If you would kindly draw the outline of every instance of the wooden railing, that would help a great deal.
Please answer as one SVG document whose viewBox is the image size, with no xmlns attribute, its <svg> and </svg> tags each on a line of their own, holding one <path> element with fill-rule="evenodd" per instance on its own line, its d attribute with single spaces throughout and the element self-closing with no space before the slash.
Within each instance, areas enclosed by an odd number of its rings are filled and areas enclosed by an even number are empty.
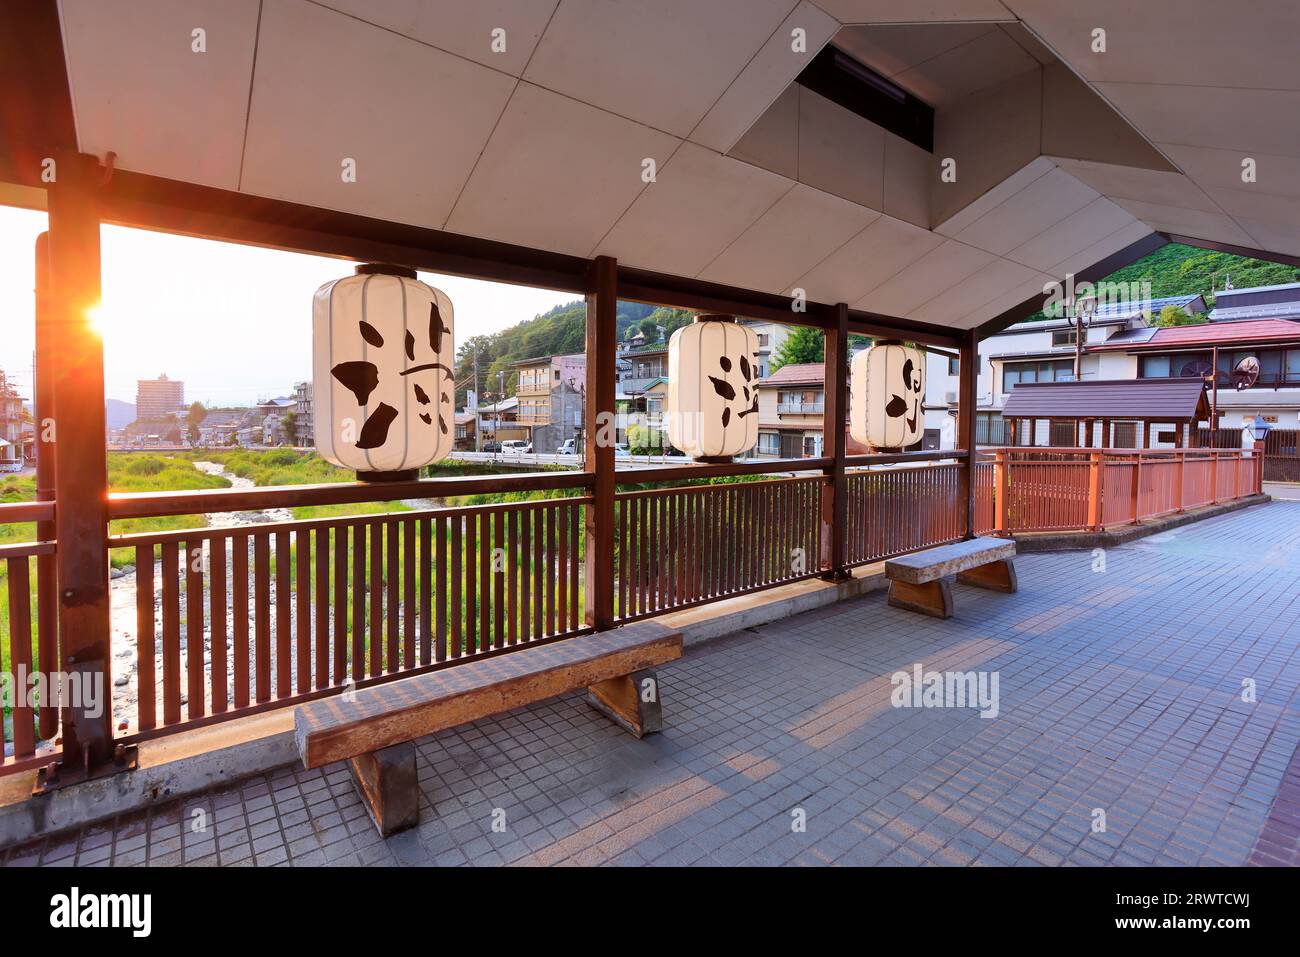
<svg viewBox="0 0 1300 957">
<path fill-rule="evenodd" d="M 821 570 L 821 491 L 824 479 L 799 477 L 752 482 L 693 486 L 620 493 L 616 497 L 616 547 L 615 596 L 617 617 L 624 621 L 738 595 L 818 575 Z"/>
<path fill-rule="evenodd" d="M 990 459 L 976 464 L 976 533 L 1011 534 L 1025 532 L 1094 530 L 1256 495 L 1262 490 L 1262 456 L 1249 450 L 1101 450 L 1008 448 L 989 451 Z"/>
<path fill-rule="evenodd" d="M 208 721 L 290 704 L 356 683 L 364 685 L 583 632 L 580 514 L 589 497 L 568 497 L 493 505 L 123 535 L 109 538 L 109 548 L 131 549 L 135 558 L 137 714 L 114 718 L 129 721 L 135 734 L 120 737 L 125 741 Z"/>
<path fill-rule="evenodd" d="M 847 564 L 858 565 L 877 561 L 908 552 L 960 539 L 966 534 L 960 464 L 949 463 L 914 467 L 874 468 L 851 471 L 846 476 L 848 523 L 846 534 Z"/>
<path fill-rule="evenodd" d="M 58 669 L 57 616 L 55 610 L 54 542 L 34 540 L 0 545 L 0 562 L 5 578 L 0 613 L 0 636 L 12 700 L 6 701 L 0 735 L 3 754 L 0 773 L 28 768 L 49 760 L 56 752 L 53 743 L 59 732 L 59 711 L 54 694 L 38 695 L 34 709 L 28 696 L 33 675 L 53 675 Z M 53 517 L 53 502 L 0 503 L 0 528 L 37 523 L 31 531 L 33 540 Z"/>
</svg>

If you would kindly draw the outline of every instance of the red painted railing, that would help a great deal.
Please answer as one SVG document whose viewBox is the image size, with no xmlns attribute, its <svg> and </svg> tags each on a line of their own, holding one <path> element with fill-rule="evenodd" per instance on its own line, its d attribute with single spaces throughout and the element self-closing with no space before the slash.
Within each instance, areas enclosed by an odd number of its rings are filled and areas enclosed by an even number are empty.
<svg viewBox="0 0 1300 957">
<path fill-rule="evenodd" d="M 1096 529 L 1143 520 L 1258 494 L 1262 487 L 1262 457 L 1249 450 L 1103 450 L 1007 448 L 988 451 L 992 459 L 976 465 L 976 532 L 999 534 Z"/>
</svg>

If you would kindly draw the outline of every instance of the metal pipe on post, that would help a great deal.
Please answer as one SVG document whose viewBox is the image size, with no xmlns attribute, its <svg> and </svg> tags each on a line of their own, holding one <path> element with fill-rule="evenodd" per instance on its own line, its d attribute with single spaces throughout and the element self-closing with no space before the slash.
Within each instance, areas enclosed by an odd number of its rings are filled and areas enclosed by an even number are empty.
<svg viewBox="0 0 1300 957">
<path fill-rule="evenodd" d="M 33 402 L 36 458 L 36 501 L 55 501 L 55 417 L 53 387 L 55 344 L 53 332 L 49 283 L 49 233 L 44 231 L 37 238 L 35 246 L 35 358 Z M 50 554 L 37 557 L 37 616 L 38 634 L 37 667 L 39 672 L 48 676 L 58 670 L 58 608 L 56 555 Z M 43 700 L 38 710 L 38 732 L 43 739 L 53 738 L 58 732 L 58 708 L 54 700 Z M 39 541 L 53 541 L 56 537 L 55 521 L 51 519 L 37 522 L 36 536 Z"/>
<path fill-rule="evenodd" d="M 1184 462 L 1185 454 L 1180 448 L 1176 453 L 1176 505 L 1175 512 L 1183 512 L 1184 490 Z"/>
<path fill-rule="evenodd" d="M 823 569 L 822 579 L 838 581 L 848 578 L 845 532 L 847 524 L 847 504 L 845 470 L 845 416 L 848 388 L 847 374 L 848 356 L 848 305 L 840 302 L 835 308 L 834 323 L 825 333 L 824 367 L 823 456 L 831 460 L 825 471 L 821 500 L 821 518 L 823 527 L 821 564 Z"/>
<path fill-rule="evenodd" d="M 614 442 L 616 343 L 617 262 L 614 258 L 601 256 L 592 263 L 592 291 L 586 296 L 586 379 L 584 415 L 586 468 L 594 473 L 593 502 L 585 507 L 586 561 L 585 622 L 598 631 L 612 629 L 615 617 L 613 588 L 616 469 Z"/>
<path fill-rule="evenodd" d="M 975 493 L 974 468 L 976 457 L 975 435 L 976 399 L 978 371 L 978 333 L 971 329 L 963 337 L 960 349 L 959 367 L 958 414 L 956 445 L 967 453 L 961 469 L 961 498 L 965 512 L 966 538 L 975 538 L 975 512 L 974 503 Z"/>
<path fill-rule="evenodd" d="M 1140 494 L 1142 472 L 1141 468 L 1142 462 L 1142 452 L 1138 451 L 1134 458 L 1134 473 L 1132 483 L 1131 499 L 1132 519 L 1132 524 L 1139 524 Z"/>
<path fill-rule="evenodd" d="M 56 158 L 56 179 L 48 191 L 50 312 L 50 336 L 57 345 L 58 362 L 50 364 L 56 417 L 55 480 L 59 632 L 63 639 L 62 670 L 84 687 L 89 682 L 97 698 L 84 693 L 63 703 L 63 758 L 54 781 L 44 770 L 37 788 L 56 786 L 125 765 L 124 754 L 115 755 L 112 735 L 111 680 L 103 344 L 90 315 L 101 299 L 100 222 L 96 198 L 104 177 L 96 157 L 67 151 Z"/>
</svg>

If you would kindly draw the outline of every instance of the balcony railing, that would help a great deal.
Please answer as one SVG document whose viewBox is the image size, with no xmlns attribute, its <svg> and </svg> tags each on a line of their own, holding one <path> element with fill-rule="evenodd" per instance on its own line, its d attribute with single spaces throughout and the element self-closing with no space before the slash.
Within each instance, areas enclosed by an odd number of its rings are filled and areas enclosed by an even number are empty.
<svg viewBox="0 0 1300 957">
<path fill-rule="evenodd" d="M 814 414 L 819 415 L 824 413 L 824 402 L 787 402 L 785 403 L 779 403 L 777 408 L 778 414 Z"/>
</svg>

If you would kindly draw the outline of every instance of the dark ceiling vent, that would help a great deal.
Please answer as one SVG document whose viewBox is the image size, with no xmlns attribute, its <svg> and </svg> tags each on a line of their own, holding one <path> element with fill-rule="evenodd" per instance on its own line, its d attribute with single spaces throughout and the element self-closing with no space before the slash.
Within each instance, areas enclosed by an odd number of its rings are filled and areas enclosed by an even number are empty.
<svg viewBox="0 0 1300 957">
<path fill-rule="evenodd" d="M 934 108 L 832 44 L 827 44 L 797 79 L 798 83 L 929 152 L 933 152 L 934 124 Z"/>
</svg>

